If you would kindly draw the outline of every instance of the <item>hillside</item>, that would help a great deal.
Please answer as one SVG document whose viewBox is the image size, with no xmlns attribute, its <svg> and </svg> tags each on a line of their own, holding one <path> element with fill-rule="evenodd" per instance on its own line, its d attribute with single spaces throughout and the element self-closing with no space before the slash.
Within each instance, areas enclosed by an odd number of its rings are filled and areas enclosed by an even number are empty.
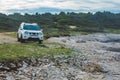
<svg viewBox="0 0 120 80">
<path fill-rule="evenodd" d="M 23 15 L 19 14 L 21 13 L 16 13 L 7 15 L 0 13 L 0 31 L 16 31 L 18 28 L 20 23 L 23 22 L 29 22 L 33 23 L 33 22 L 37 23 L 43 28 L 45 33 L 47 34 L 51 32 L 53 32 L 49 35 L 55 34 L 58 33 L 56 34 L 61 34 L 63 33 L 66 32 L 65 34 L 69 32 L 90 32 L 88 33 L 97 32 L 111 32 L 120 33 L 120 14 L 116 14 L 109 12 L 106 11 L 102 12 L 96 12 L 95 14 L 91 13 L 87 12 L 89 13 L 73 13 L 75 12 L 68 13 L 62 12 L 58 14 L 45 13 L 43 14 L 35 13 L 37 14 L 27 14 L 27 13 Z M 76 26 L 76 28 L 72 29 L 68 26 Z M 61 31 L 63 32 L 61 33 Z"/>
</svg>

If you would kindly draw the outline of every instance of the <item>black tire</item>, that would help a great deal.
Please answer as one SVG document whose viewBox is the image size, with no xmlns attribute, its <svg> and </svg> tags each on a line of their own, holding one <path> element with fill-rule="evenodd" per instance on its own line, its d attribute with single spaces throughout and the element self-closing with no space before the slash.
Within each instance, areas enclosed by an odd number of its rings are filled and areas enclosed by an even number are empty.
<svg viewBox="0 0 120 80">
<path fill-rule="evenodd" d="M 43 40 L 40 40 L 38 41 L 40 45 L 41 44 L 43 43 Z"/>
<path fill-rule="evenodd" d="M 17 33 L 17 40 L 19 43 L 20 39 L 18 35 Z"/>
<path fill-rule="evenodd" d="M 25 41 L 22 37 L 22 36 L 21 34 L 20 41 L 22 43 L 26 42 Z"/>
</svg>

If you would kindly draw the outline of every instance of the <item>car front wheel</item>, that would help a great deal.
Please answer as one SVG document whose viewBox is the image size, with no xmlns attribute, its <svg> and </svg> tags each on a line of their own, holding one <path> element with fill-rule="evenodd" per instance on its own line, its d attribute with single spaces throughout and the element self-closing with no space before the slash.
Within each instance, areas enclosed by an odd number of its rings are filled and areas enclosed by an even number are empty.
<svg viewBox="0 0 120 80">
<path fill-rule="evenodd" d="M 22 36 L 21 34 L 20 41 L 22 43 L 26 42 L 25 41 L 22 37 Z"/>
<path fill-rule="evenodd" d="M 40 45 L 41 44 L 43 43 L 43 40 L 40 40 L 38 41 Z"/>
<path fill-rule="evenodd" d="M 18 35 L 17 33 L 17 40 L 19 43 L 20 39 Z"/>
</svg>

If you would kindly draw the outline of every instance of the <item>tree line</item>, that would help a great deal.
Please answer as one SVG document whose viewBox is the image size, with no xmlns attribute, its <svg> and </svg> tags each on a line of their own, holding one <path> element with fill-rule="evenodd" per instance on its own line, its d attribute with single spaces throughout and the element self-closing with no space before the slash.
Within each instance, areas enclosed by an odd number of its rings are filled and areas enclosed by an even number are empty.
<svg viewBox="0 0 120 80">
<path fill-rule="evenodd" d="M 38 13 L 34 14 L 30 14 L 26 13 L 23 15 L 19 13 L 10 14 L 8 15 L 0 13 L 0 30 L 12 31 L 16 31 L 18 28 L 21 22 L 27 22 L 34 23 L 34 22 L 39 24 L 45 31 L 49 31 L 48 32 L 53 30 L 54 32 L 55 30 L 62 31 L 85 31 L 94 32 L 105 31 L 103 30 L 108 28 L 111 29 L 120 29 L 120 13 L 117 13 L 117 14 L 106 11 L 103 12 L 98 12 L 94 13 L 94 14 L 89 12 L 87 13 L 78 13 L 70 12 L 64 13 L 66 12 L 61 12 L 58 14 L 45 13 L 43 14 Z M 76 26 L 76 28 L 74 29 L 70 29 L 69 26 L 71 26 L 69 25 Z"/>
</svg>

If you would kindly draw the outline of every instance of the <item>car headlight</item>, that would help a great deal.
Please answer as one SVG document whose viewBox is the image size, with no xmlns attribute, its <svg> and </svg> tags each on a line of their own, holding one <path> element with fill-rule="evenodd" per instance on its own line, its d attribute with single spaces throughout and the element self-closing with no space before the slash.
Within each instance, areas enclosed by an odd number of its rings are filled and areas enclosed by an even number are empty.
<svg viewBox="0 0 120 80">
<path fill-rule="evenodd" d="M 39 32 L 39 35 L 43 35 L 42 32 Z"/>
<path fill-rule="evenodd" d="M 26 31 L 23 33 L 26 35 L 28 35 L 28 32 Z"/>
</svg>

